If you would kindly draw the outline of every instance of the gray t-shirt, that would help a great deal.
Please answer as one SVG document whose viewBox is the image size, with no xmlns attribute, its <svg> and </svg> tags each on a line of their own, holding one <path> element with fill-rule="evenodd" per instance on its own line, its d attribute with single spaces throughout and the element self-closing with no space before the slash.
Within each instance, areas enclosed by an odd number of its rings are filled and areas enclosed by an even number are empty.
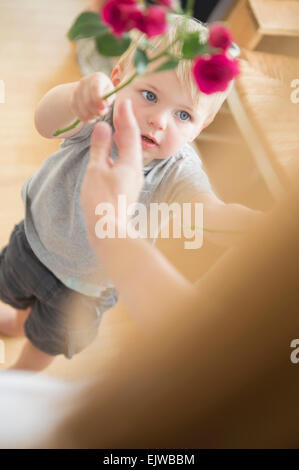
<svg viewBox="0 0 299 470">
<path fill-rule="evenodd" d="M 59 150 L 47 158 L 40 169 L 27 180 L 22 189 L 22 196 L 25 206 L 25 230 L 28 241 L 35 254 L 46 267 L 60 278 L 71 278 L 83 283 L 91 280 L 98 285 L 108 286 L 112 285 L 107 276 L 104 265 L 100 263 L 89 244 L 82 210 L 80 204 L 80 190 L 89 158 L 90 141 L 91 135 L 95 122 L 85 124 L 81 130 L 75 135 L 62 141 Z M 151 202 L 160 202 L 189 201 L 199 192 L 213 192 L 207 176 L 203 170 L 200 159 L 191 146 L 185 145 L 176 155 L 163 159 L 154 159 L 144 167 L 145 180 L 138 201 L 148 206 Z M 114 131 L 112 118 L 113 106 L 103 120 L 110 123 Z M 117 157 L 117 148 L 113 141 L 111 157 L 114 161 Z"/>
</svg>

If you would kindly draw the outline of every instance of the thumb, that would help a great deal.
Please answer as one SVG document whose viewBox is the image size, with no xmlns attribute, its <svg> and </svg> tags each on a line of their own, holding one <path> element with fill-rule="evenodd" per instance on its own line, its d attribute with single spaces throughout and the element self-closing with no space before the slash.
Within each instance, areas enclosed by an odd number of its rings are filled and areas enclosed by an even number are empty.
<svg viewBox="0 0 299 470">
<path fill-rule="evenodd" d="M 142 151 L 140 133 L 141 133 L 133 110 L 131 100 L 125 99 L 119 106 L 119 113 L 118 118 L 115 123 L 118 139 L 117 146 L 118 144 L 119 155 L 117 163 L 124 163 L 135 166 L 135 168 L 142 168 Z"/>
<path fill-rule="evenodd" d="M 112 130 L 108 123 L 104 122 L 100 122 L 94 126 L 91 138 L 90 155 L 90 159 L 89 164 L 101 165 L 102 167 L 108 164 L 108 159 L 110 156 L 111 143 L 112 135 Z"/>
</svg>

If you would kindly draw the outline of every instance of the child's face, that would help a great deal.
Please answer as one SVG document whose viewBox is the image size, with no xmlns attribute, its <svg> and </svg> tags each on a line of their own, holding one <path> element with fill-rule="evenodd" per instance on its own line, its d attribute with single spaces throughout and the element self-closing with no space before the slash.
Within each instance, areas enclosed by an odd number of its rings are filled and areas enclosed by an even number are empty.
<svg viewBox="0 0 299 470">
<path fill-rule="evenodd" d="M 131 99 L 134 112 L 142 135 L 147 135 L 155 139 L 158 144 L 148 144 L 142 137 L 142 144 L 144 163 L 145 165 L 154 159 L 164 159 L 174 154 L 188 142 L 191 142 L 200 132 L 204 126 L 203 117 L 194 106 L 190 95 L 181 86 L 174 70 L 152 73 L 145 76 L 136 77 L 131 83 L 119 91 L 116 95 L 114 105 L 114 116 L 117 115 L 118 107 L 120 102 L 127 98 Z M 115 86 L 119 84 L 121 77 L 119 73 L 119 69 L 114 69 L 111 78 Z"/>
</svg>

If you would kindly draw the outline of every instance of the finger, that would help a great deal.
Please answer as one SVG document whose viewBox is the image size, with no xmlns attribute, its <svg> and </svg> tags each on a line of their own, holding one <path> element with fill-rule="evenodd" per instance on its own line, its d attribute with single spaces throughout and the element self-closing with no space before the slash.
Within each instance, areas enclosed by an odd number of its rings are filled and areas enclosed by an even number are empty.
<svg viewBox="0 0 299 470">
<path fill-rule="evenodd" d="M 101 99 L 97 94 L 95 96 L 95 90 L 93 86 L 92 86 L 88 88 L 88 94 L 86 97 L 85 101 L 87 105 L 86 110 L 88 111 L 90 118 L 88 119 L 94 119 L 103 118 L 104 116 L 108 111 L 108 107 L 106 101 L 102 102 L 103 101 L 100 102 L 104 104 L 101 106 L 98 105 L 98 99 L 102 100 Z"/>
<path fill-rule="evenodd" d="M 115 127 L 117 135 L 117 144 L 119 152 L 117 163 L 128 163 L 136 165 L 138 167 L 142 167 L 142 158 L 141 133 L 133 111 L 131 100 L 127 99 L 120 103 L 118 110 L 118 116 L 115 123 Z"/>
<path fill-rule="evenodd" d="M 80 98 L 79 96 L 76 103 L 77 111 L 78 109 L 77 116 L 82 122 L 87 122 L 90 118 L 90 116 L 86 108 L 85 99 L 82 93 L 84 92 L 81 92 Z"/>
<path fill-rule="evenodd" d="M 113 84 L 108 78 L 108 80 L 102 88 L 101 86 L 99 91 L 100 95 L 100 103 L 104 103 L 104 107 L 110 107 L 113 103 L 115 99 L 115 95 L 114 93 L 107 98 L 106 97 L 103 101 L 103 97 L 110 93 L 111 92 L 115 89 Z"/>
<path fill-rule="evenodd" d="M 104 122 L 100 122 L 94 126 L 91 138 L 90 154 L 90 158 L 89 165 L 95 166 L 99 166 L 102 168 L 109 168 L 109 161 L 111 146 L 112 134 L 112 130 L 108 123 Z"/>
<path fill-rule="evenodd" d="M 97 117 L 95 112 L 93 114 L 92 107 L 92 102 L 90 94 L 90 90 L 89 83 L 87 82 L 83 82 L 82 85 L 77 103 L 77 105 L 79 112 L 79 119 L 83 121 L 84 122 L 89 122 Z"/>
<path fill-rule="evenodd" d="M 101 117 L 102 112 L 105 107 L 106 103 L 103 104 L 103 103 L 100 96 L 99 84 L 97 82 L 93 82 L 89 88 L 89 101 L 90 105 L 89 108 L 91 112 L 92 112 L 94 116 Z"/>
<path fill-rule="evenodd" d="M 115 95 L 112 95 L 104 100 L 103 97 L 110 92 L 114 90 L 114 87 L 111 81 L 106 76 L 104 81 L 103 78 L 95 77 L 98 79 L 93 82 L 91 87 L 92 97 L 93 104 L 95 105 L 97 111 L 101 114 L 105 114 L 110 106 L 114 102 Z"/>
<path fill-rule="evenodd" d="M 90 88 L 88 83 L 86 82 L 84 87 L 83 87 L 81 96 L 80 107 L 81 112 L 83 115 L 85 120 L 89 120 L 96 117 L 96 113 L 93 113 L 92 108 L 92 99 L 90 95 Z"/>
</svg>

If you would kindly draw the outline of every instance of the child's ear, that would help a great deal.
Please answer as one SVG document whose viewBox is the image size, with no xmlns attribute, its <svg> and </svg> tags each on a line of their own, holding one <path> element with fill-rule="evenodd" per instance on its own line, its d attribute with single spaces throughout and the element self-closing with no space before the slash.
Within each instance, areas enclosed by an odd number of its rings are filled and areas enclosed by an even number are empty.
<svg viewBox="0 0 299 470">
<path fill-rule="evenodd" d="M 113 84 L 115 87 L 120 83 L 121 79 L 121 70 L 120 66 L 117 66 L 113 68 L 110 78 L 113 83 Z"/>
</svg>

